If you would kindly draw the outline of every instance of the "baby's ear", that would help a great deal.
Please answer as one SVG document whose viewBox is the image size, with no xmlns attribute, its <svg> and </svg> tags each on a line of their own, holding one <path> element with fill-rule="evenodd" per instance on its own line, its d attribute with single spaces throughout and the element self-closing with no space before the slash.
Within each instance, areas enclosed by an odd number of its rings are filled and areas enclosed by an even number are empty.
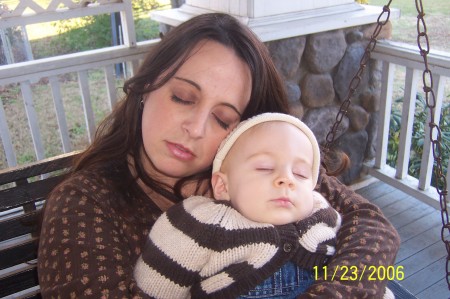
<svg viewBox="0 0 450 299">
<path fill-rule="evenodd" d="M 211 181 L 213 189 L 214 197 L 215 199 L 222 200 L 230 200 L 230 197 L 228 193 L 228 187 L 227 176 L 223 173 L 219 172 L 215 172 L 212 176 Z"/>
</svg>

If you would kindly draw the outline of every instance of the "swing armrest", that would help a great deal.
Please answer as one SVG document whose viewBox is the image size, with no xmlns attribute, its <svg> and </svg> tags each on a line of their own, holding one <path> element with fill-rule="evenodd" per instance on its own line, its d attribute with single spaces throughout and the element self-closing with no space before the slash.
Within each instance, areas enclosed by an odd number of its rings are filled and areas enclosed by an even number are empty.
<svg viewBox="0 0 450 299">
<path fill-rule="evenodd" d="M 0 297 L 16 296 L 26 298 L 41 298 L 36 264 L 39 239 L 39 227 L 42 206 L 49 192 L 60 182 L 65 178 L 66 170 L 79 152 L 73 152 L 22 166 L 6 169 L 0 171 Z"/>
</svg>

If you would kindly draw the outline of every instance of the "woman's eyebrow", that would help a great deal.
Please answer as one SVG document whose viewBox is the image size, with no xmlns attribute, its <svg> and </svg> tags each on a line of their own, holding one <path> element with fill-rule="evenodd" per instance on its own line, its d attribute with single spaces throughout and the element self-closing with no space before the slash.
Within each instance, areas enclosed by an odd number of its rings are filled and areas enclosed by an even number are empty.
<svg viewBox="0 0 450 299">
<path fill-rule="evenodd" d="M 188 79 L 175 76 L 174 78 L 178 80 L 184 81 L 185 82 L 193 86 L 198 90 L 201 91 L 201 89 L 200 85 L 193 81 Z"/>
<path fill-rule="evenodd" d="M 241 114 L 236 107 L 231 104 L 230 104 L 226 102 L 222 102 L 221 104 L 230 108 L 236 112 L 239 116 L 240 119 L 242 116 Z"/>
<path fill-rule="evenodd" d="M 202 90 L 200 86 L 200 85 L 193 81 L 188 79 L 176 76 L 173 78 L 187 83 L 193 86 L 198 90 L 200 91 Z M 226 102 L 222 102 L 221 104 L 230 108 L 236 112 L 239 116 L 241 118 L 242 116 L 238 109 L 234 106 L 233 105 Z"/>
</svg>

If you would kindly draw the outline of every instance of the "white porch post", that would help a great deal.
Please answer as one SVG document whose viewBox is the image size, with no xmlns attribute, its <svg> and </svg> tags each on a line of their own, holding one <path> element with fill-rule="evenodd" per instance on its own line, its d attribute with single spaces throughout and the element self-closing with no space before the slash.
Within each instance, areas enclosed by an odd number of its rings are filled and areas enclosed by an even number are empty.
<svg viewBox="0 0 450 299">
<path fill-rule="evenodd" d="M 251 28 L 259 37 L 263 41 L 269 41 L 337 29 L 375 23 L 383 7 L 357 4 L 354 0 L 304 0 L 300 1 L 284 0 L 187 0 L 184 5 L 176 9 L 157 11 L 150 14 L 153 20 L 160 22 L 162 31 L 168 25 L 174 27 L 187 20 L 197 15 L 210 12 L 223 12 L 233 15 Z M 398 18 L 400 14 L 398 10 L 392 8 L 390 19 Z"/>
</svg>

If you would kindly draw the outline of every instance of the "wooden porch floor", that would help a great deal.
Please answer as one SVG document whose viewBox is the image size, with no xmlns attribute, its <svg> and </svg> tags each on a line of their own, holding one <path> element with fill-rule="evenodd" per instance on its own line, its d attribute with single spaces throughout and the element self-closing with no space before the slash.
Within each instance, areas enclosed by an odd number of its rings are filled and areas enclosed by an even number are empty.
<svg viewBox="0 0 450 299">
<path fill-rule="evenodd" d="M 404 267 L 405 276 L 403 280 L 398 282 L 418 298 L 428 299 L 429 298 L 449 298 L 450 294 L 445 277 L 446 261 L 446 251 L 444 243 L 441 240 L 441 212 L 397 189 L 379 181 L 375 182 L 365 187 L 359 189 L 355 188 L 357 192 L 381 208 L 385 215 L 391 222 L 397 230 L 401 238 L 401 246 L 396 259 L 396 265 Z"/>
</svg>

